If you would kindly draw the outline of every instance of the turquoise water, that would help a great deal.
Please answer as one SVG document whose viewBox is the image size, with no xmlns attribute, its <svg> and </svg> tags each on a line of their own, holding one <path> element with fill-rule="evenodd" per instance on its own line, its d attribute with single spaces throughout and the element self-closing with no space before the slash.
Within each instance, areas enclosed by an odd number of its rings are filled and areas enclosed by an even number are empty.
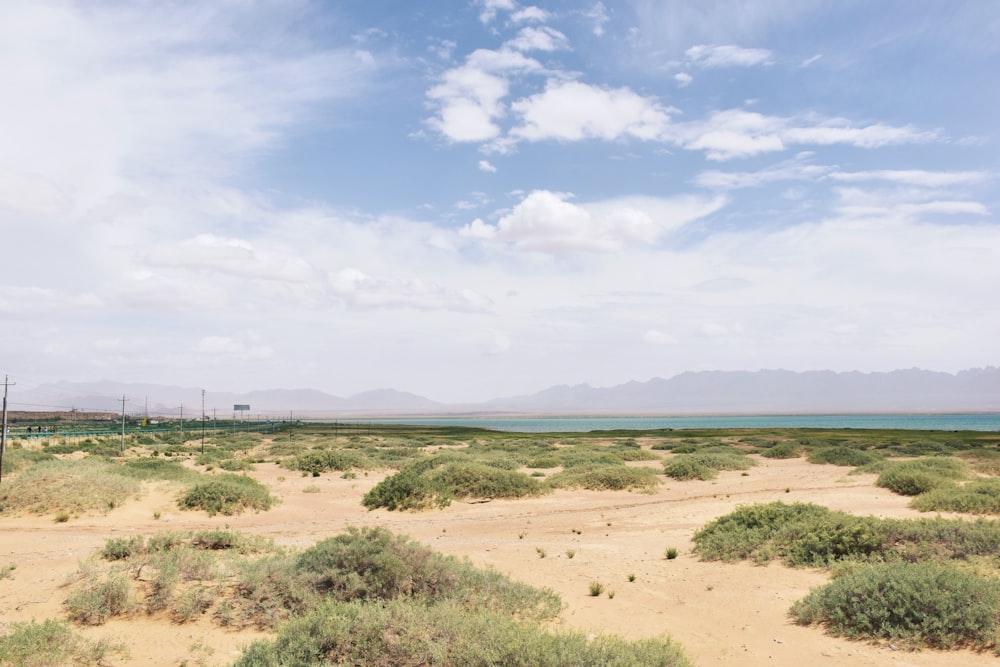
<svg viewBox="0 0 1000 667">
<path fill-rule="evenodd" d="M 570 417 L 492 418 L 482 417 L 460 418 L 403 418 L 370 420 L 374 423 L 479 427 L 495 430 L 519 432 L 584 432 L 598 430 L 635 429 L 639 430 L 666 429 L 787 428 L 860 429 L 895 429 L 953 431 L 961 430 L 984 431 L 1000 431 L 1000 413 L 976 413 L 972 414 L 859 414 L 837 415 L 757 415 L 735 416 L 661 417 Z"/>
</svg>

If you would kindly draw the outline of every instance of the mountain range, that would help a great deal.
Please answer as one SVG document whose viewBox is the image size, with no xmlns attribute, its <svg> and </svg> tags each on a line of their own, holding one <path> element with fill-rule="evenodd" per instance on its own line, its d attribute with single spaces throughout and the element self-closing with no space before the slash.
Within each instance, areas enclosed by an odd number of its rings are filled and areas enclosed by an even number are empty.
<svg viewBox="0 0 1000 667">
<path fill-rule="evenodd" d="M 387 416 L 501 414 L 620 415 L 855 413 L 901 412 L 1000 412 L 1000 368 L 988 367 L 962 371 L 954 374 L 916 369 L 876 372 L 790 371 L 782 370 L 685 372 L 667 379 L 657 378 L 607 387 L 557 385 L 530 395 L 496 398 L 482 403 L 447 404 L 395 389 L 381 389 L 341 398 L 315 389 L 272 389 L 242 393 L 206 391 L 204 399 L 206 414 L 231 417 L 235 405 L 250 405 L 251 415 L 284 416 Z M 104 380 L 92 383 L 49 383 L 11 395 L 11 410 L 50 410 L 54 409 L 121 412 L 123 395 L 127 398 L 125 408 L 128 413 L 170 416 L 201 414 L 202 389 Z"/>
</svg>

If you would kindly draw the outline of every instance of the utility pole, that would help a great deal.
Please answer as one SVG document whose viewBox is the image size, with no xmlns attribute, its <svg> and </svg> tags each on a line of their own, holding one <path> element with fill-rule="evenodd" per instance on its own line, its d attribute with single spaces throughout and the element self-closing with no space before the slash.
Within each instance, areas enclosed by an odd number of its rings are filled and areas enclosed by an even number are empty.
<svg viewBox="0 0 1000 667">
<path fill-rule="evenodd" d="M 201 437 L 201 454 L 204 455 L 205 447 L 205 390 L 203 389 L 201 390 L 202 400 L 202 405 L 201 428 L 202 432 Z"/>
<path fill-rule="evenodd" d="M 2 472 L 3 456 L 5 452 L 7 431 L 7 398 L 8 386 L 17 384 L 9 382 L 8 376 L 5 373 L 4 384 L 4 392 L 2 404 L 2 421 L 0 421 L 0 481 L 2 481 Z"/>
<path fill-rule="evenodd" d="M 121 399 L 122 404 L 121 423 L 121 453 L 124 454 L 125 430 L 125 402 L 128 400 L 124 393 Z"/>
<path fill-rule="evenodd" d="M 180 408 L 180 432 L 181 438 L 183 441 L 184 431 L 183 407 L 181 403 Z"/>
</svg>

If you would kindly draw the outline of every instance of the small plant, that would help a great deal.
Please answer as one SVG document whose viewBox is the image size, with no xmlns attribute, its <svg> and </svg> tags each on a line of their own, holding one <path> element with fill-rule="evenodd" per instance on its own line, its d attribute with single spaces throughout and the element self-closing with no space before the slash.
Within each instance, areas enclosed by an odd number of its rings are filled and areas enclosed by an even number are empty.
<svg viewBox="0 0 1000 667">
<path fill-rule="evenodd" d="M 630 583 L 635 581 L 636 580 L 636 576 L 634 573 L 630 573 L 627 578 Z"/>
<path fill-rule="evenodd" d="M 159 511 L 154 511 L 153 516 L 154 520 L 159 520 L 161 517 L 161 512 Z"/>
<path fill-rule="evenodd" d="M 63 523 L 68 522 L 70 518 L 70 513 L 62 511 L 57 513 L 54 518 L 54 521 L 58 523 Z"/>
<path fill-rule="evenodd" d="M 614 599 L 615 595 L 615 591 L 613 590 L 609 590 L 607 593 L 607 597 L 610 599 Z"/>
<path fill-rule="evenodd" d="M 539 558 L 545 558 L 547 554 L 545 550 L 543 548 L 537 547 L 536 548 L 536 554 L 537 552 Z"/>
<path fill-rule="evenodd" d="M 0 568 L 0 580 L 11 578 L 13 572 L 17 567 L 16 563 L 9 563 Z"/>
<path fill-rule="evenodd" d="M 320 487 L 316 485 L 308 485 L 302 489 L 302 493 L 313 494 L 320 493 L 321 491 Z"/>
<path fill-rule="evenodd" d="M 567 557 L 567 558 L 571 559 L 574 558 L 575 554 L 575 550 L 571 549 L 569 549 L 565 552 Z"/>
<path fill-rule="evenodd" d="M 678 550 L 674 547 L 670 547 L 666 549 L 665 554 L 666 559 L 671 560 L 676 559 L 678 555 Z"/>
<path fill-rule="evenodd" d="M 604 585 L 597 581 L 592 581 L 589 586 L 589 592 L 592 597 L 596 597 L 601 595 L 604 591 Z"/>
<path fill-rule="evenodd" d="M 524 538 L 526 533 L 522 531 L 522 532 L 519 533 L 518 537 L 519 539 L 523 539 Z"/>
</svg>

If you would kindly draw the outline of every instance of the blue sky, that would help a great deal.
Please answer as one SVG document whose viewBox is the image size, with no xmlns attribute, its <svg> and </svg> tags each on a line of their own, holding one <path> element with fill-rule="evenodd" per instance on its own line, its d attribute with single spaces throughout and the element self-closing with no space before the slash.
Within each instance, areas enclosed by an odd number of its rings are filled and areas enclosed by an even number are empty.
<svg viewBox="0 0 1000 667">
<path fill-rule="evenodd" d="M 22 384 L 109 379 L 233 390 L 312 387 L 343 395 L 389 386 L 451 403 L 533 392 L 557 383 L 609 385 L 694 370 L 817 369 L 877 371 L 916 367 L 950 372 L 998 363 L 1000 236 L 997 218 L 1000 8 L 992 2 L 627 1 L 523 3 L 512 0 L 439 1 L 71 2 L 25 0 L 0 3 L 0 219 L 4 260 L 0 278 L 0 370 Z"/>
</svg>

